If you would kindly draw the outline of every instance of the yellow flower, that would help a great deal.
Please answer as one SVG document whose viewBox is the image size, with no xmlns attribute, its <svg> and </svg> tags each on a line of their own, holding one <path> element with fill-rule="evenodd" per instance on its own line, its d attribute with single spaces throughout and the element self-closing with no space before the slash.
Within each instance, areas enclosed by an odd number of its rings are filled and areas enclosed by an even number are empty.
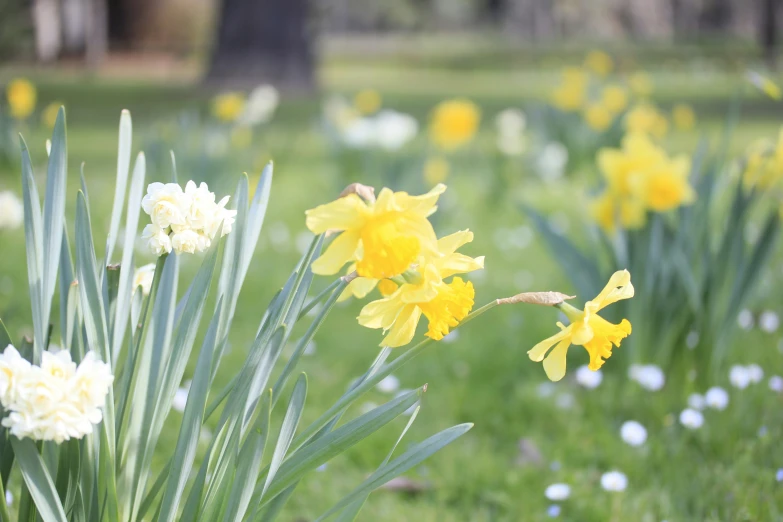
<svg viewBox="0 0 783 522">
<path fill-rule="evenodd" d="M 634 289 L 630 279 L 630 274 L 626 269 L 614 273 L 604 289 L 592 300 L 585 304 L 584 310 L 580 310 L 564 302 L 559 306 L 572 324 L 565 326 L 561 322 L 556 323 L 562 331 L 539 343 L 528 351 L 529 358 L 537 363 L 543 360 L 543 366 L 548 378 L 553 381 L 559 381 L 565 375 L 567 350 L 571 344 L 584 346 L 590 357 L 588 368 L 596 372 L 611 355 L 613 345 L 619 347 L 622 340 L 631 333 L 631 324 L 627 319 L 623 319 L 620 324 L 613 324 L 599 316 L 597 312 L 615 302 L 633 297 Z"/>
<path fill-rule="evenodd" d="M 688 180 L 690 169 L 690 160 L 684 155 L 679 157 L 666 161 L 655 166 L 646 171 L 646 175 L 636 178 L 636 192 L 648 208 L 657 212 L 664 212 L 695 201 L 696 195 Z"/>
<path fill-rule="evenodd" d="M 632 194 L 634 185 L 634 178 L 642 175 L 652 165 L 656 165 L 666 160 L 665 151 L 655 145 L 645 133 L 627 134 L 623 139 L 621 149 L 604 148 L 598 151 L 597 162 L 599 169 L 606 180 L 609 188 L 615 195 L 628 196 Z"/>
<path fill-rule="evenodd" d="M 622 112 L 626 107 L 628 103 L 628 96 L 626 91 L 622 86 L 616 85 L 609 85 L 603 89 L 602 96 L 602 102 L 605 108 L 614 114 Z"/>
<path fill-rule="evenodd" d="M 429 186 L 434 186 L 445 181 L 449 174 L 450 168 L 448 161 L 440 157 L 435 157 L 427 160 L 424 166 L 424 179 Z"/>
<path fill-rule="evenodd" d="M 378 284 L 378 289 L 381 294 L 385 297 L 392 295 L 398 288 L 398 285 L 392 281 L 388 279 L 383 279 Z"/>
<path fill-rule="evenodd" d="M 221 121 L 230 122 L 235 121 L 242 113 L 244 109 L 246 100 L 244 94 L 240 92 L 228 92 L 216 95 L 212 102 L 212 111 L 214 116 Z"/>
<path fill-rule="evenodd" d="M 37 94 L 35 86 L 29 81 L 20 77 L 9 82 L 6 89 L 6 95 L 12 117 L 18 120 L 25 120 L 33 111 L 35 107 Z"/>
<path fill-rule="evenodd" d="M 577 68 L 567 68 L 562 71 L 562 84 L 553 91 L 551 99 L 553 105 L 561 110 L 568 112 L 579 110 L 584 105 L 586 98 L 586 92 L 589 79 L 587 74 L 584 70 Z"/>
<path fill-rule="evenodd" d="M 52 102 L 45 107 L 41 113 L 41 121 L 45 127 L 49 129 L 53 129 L 55 125 L 59 109 L 63 104 L 60 102 Z"/>
<path fill-rule="evenodd" d="M 601 77 L 607 76 L 612 70 L 614 66 L 612 58 L 605 52 L 597 50 L 589 52 L 585 60 L 585 67 Z"/>
<path fill-rule="evenodd" d="M 606 130 L 611 126 L 613 118 L 611 113 L 603 104 L 591 104 L 584 110 L 584 118 L 588 125 L 594 130 L 600 132 Z"/>
<path fill-rule="evenodd" d="M 757 187 L 763 190 L 767 190 L 777 184 L 783 176 L 783 128 L 781 128 L 778 137 L 777 143 L 772 143 L 768 140 L 757 141 L 749 147 L 746 160 L 746 165 L 743 174 L 744 183 L 747 188 Z"/>
<path fill-rule="evenodd" d="M 647 104 L 638 104 L 625 115 L 625 126 L 627 131 L 631 133 L 646 133 L 654 136 L 660 138 L 664 136 L 668 130 L 668 123 L 665 118 L 654 106 Z"/>
<path fill-rule="evenodd" d="M 780 100 L 783 96 L 783 95 L 779 86 L 771 80 L 754 71 L 750 71 L 745 75 L 748 81 L 774 100 Z"/>
<path fill-rule="evenodd" d="M 406 278 L 406 282 L 385 298 L 368 303 L 362 310 L 358 319 L 362 326 L 375 329 L 382 328 L 386 335 L 381 343 L 382 346 L 393 347 L 403 346 L 412 340 L 422 314 L 428 319 L 427 336 L 438 341 L 468 315 L 474 304 L 474 289 L 472 284 L 454 276 L 449 284 L 443 280 L 454 275 L 483 268 L 484 257 L 472 258 L 455 251 L 473 239 L 473 234 L 466 230 L 439 239 L 435 253 L 421 256 L 416 273 Z"/>
<path fill-rule="evenodd" d="M 683 130 L 690 130 L 695 126 L 696 118 L 693 109 L 688 104 L 678 104 L 673 107 L 672 114 L 672 120 L 676 128 Z"/>
<path fill-rule="evenodd" d="M 598 225 L 609 234 L 613 234 L 619 224 L 624 230 L 634 230 L 642 228 L 646 222 L 646 210 L 644 204 L 635 197 L 619 197 L 608 190 L 591 203 L 591 212 Z"/>
<path fill-rule="evenodd" d="M 346 263 L 356 262 L 356 271 L 362 278 L 381 279 L 387 278 L 404 273 L 421 253 L 435 248 L 436 238 L 434 231 L 427 218 L 437 210 L 436 201 L 446 188 L 443 184 L 435 186 L 429 193 L 419 196 L 412 196 L 404 192 L 393 192 L 387 188 L 383 188 L 376 202 L 366 202 L 356 194 L 350 194 L 337 200 L 307 211 L 306 225 L 315 235 L 330 231 L 341 232 L 318 259 L 312 263 L 312 272 L 322 275 L 336 274 Z"/>
<path fill-rule="evenodd" d="M 378 111 L 382 103 L 382 98 L 379 92 L 373 89 L 364 89 L 357 93 L 354 98 L 354 105 L 361 114 L 372 114 Z"/>
<path fill-rule="evenodd" d="M 433 142 L 444 149 L 453 150 L 469 142 L 474 136 L 477 130 L 480 119 L 480 108 L 468 99 L 453 99 L 442 102 L 435 107 L 430 122 L 430 135 Z"/>
<path fill-rule="evenodd" d="M 638 72 L 631 75 L 628 81 L 629 86 L 634 95 L 645 98 L 651 95 L 653 91 L 653 85 L 649 76 L 643 72 Z"/>
</svg>

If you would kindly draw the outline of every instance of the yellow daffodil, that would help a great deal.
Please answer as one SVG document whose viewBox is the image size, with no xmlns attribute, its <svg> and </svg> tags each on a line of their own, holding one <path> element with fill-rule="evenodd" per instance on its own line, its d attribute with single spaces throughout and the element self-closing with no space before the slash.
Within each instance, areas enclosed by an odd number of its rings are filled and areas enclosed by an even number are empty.
<svg viewBox="0 0 783 522">
<path fill-rule="evenodd" d="M 696 120 L 695 114 L 692 108 L 686 104 L 676 104 L 672 110 L 672 120 L 676 128 L 680 130 L 691 130 L 695 126 Z"/>
<path fill-rule="evenodd" d="M 656 165 L 666 160 L 666 153 L 652 142 L 645 133 L 627 134 L 623 140 L 621 149 L 606 148 L 599 150 L 597 157 L 598 166 L 607 183 L 610 190 L 614 193 L 621 196 L 627 196 L 632 194 L 634 183 L 633 178 L 641 175 L 652 165 Z"/>
<path fill-rule="evenodd" d="M 756 142 L 750 146 L 746 156 L 746 163 L 743 175 L 744 183 L 747 188 L 756 187 L 762 190 L 768 190 L 779 182 L 783 176 L 783 128 L 781 128 L 778 137 L 777 142 L 773 143 L 769 140 L 762 140 Z"/>
<path fill-rule="evenodd" d="M 626 107 L 628 103 L 628 95 L 626 91 L 622 86 L 616 85 L 609 85 L 603 89 L 601 97 L 602 103 L 605 108 L 614 114 L 617 114 L 623 111 Z"/>
<path fill-rule="evenodd" d="M 754 71 L 749 71 L 746 75 L 747 80 L 765 94 L 775 100 L 781 100 L 783 97 L 780 87 L 774 82 L 768 78 Z"/>
<path fill-rule="evenodd" d="M 601 77 L 607 76 L 612 70 L 614 66 L 612 58 L 605 52 L 597 50 L 589 52 L 585 60 L 585 67 Z"/>
<path fill-rule="evenodd" d="M 232 122 L 238 119 L 244 110 L 246 99 L 244 94 L 240 92 L 227 92 L 217 95 L 212 102 L 212 114 L 218 119 L 225 122 Z"/>
<path fill-rule="evenodd" d="M 17 120 L 24 120 L 28 118 L 35 108 L 37 95 L 35 86 L 29 81 L 23 78 L 19 78 L 10 81 L 6 88 L 6 94 L 11 116 Z"/>
<path fill-rule="evenodd" d="M 453 150 L 467 143 L 472 140 L 477 131 L 480 119 L 480 108 L 468 99 L 455 99 L 442 102 L 435 107 L 430 122 L 430 137 L 437 146 L 447 150 Z"/>
<path fill-rule="evenodd" d="M 576 68 L 565 68 L 562 73 L 562 84 L 554 90 L 551 97 L 552 104 L 559 109 L 567 112 L 572 111 L 576 111 L 582 108 L 586 100 L 589 77 L 584 70 Z"/>
<path fill-rule="evenodd" d="M 436 235 L 427 217 L 436 211 L 437 198 L 447 189 L 441 183 L 424 195 L 412 196 L 404 192 L 394 192 L 384 187 L 376 201 L 365 201 L 354 193 L 307 211 L 306 225 L 313 233 L 340 232 L 324 252 L 312 265 L 313 272 L 322 275 L 336 274 L 346 263 L 355 262 L 357 273 L 363 278 L 380 279 L 392 277 L 404 273 L 422 252 L 436 249 Z"/>
<path fill-rule="evenodd" d="M 424 166 L 424 174 L 423 172 L 424 179 L 429 186 L 434 186 L 445 181 L 449 175 L 450 167 L 448 161 L 440 157 L 434 157 L 427 160 Z"/>
<path fill-rule="evenodd" d="M 658 138 L 664 137 L 668 130 L 668 123 L 665 117 L 653 106 L 649 104 L 639 104 L 630 110 L 625 116 L 625 127 L 628 132 L 633 133 L 646 133 Z"/>
<path fill-rule="evenodd" d="M 643 98 L 649 97 L 653 91 L 653 83 L 649 76 L 643 72 L 637 72 L 632 74 L 628 80 L 628 84 L 634 95 Z"/>
<path fill-rule="evenodd" d="M 63 104 L 60 102 L 52 102 L 46 106 L 43 110 L 41 114 L 41 120 L 45 127 L 49 129 L 53 129 L 55 125 L 57 116 L 59 109 Z"/>
<path fill-rule="evenodd" d="M 356 94 L 354 98 L 354 105 L 359 112 L 366 115 L 372 114 L 376 112 L 380 109 L 382 102 L 382 98 L 379 92 L 373 89 L 363 89 Z"/>
<path fill-rule="evenodd" d="M 690 169 L 690 159 L 685 156 L 679 156 L 670 160 L 661 163 L 646 170 L 645 175 L 635 177 L 633 183 L 636 184 L 634 192 L 645 204 L 650 209 L 657 212 L 664 212 L 695 201 L 696 195 L 688 180 Z"/>
<path fill-rule="evenodd" d="M 586 349 L 590 358 L 588 366 L 590 370 L 597 371 L 611 355 L 613 346 L 619 347 L 622 340 L 631 333 L 631 324 L 627 319 L 623 319 L 620 324 L 613 324 L 599 316 L 597 312 L 615 302 L 633 297 L 634 289 L 630 279 L 630 274 L 626 269 L 614 273 L 604 289 L 592 300 L 585 304 L 584 310 L 580 310 L 564 302 L 559 306 L 571 323 L 567 327 L 559 322 L 557 324 L 561 331 L 555 335 L 539 343 L 528 351 L 529 358 L 537 363 L 543 360 L 543 366 L 548 378 L 553 381 L 559 381 L 565 375 L 567 351 L 570 345 L 580 345 Z"/>
<path fill-rule="evenodd" d="M 422 315 L 428 319 L 427 336 L 435 340 L 440 340 L 470 312 L 474 303 L 474 291 L 472 283 L 455 276 L 449 283 L 443 281 L 452 276 L 483 268 L 484 257 L 472 258 L 455 251 L 473 239 L 473 234 L 468 230 L 455 233 L 438 240 L 436 252 L 420 255 L 415 272 L 403 275 L 404 282 L 389 295 L 381 299 L 369 303 L 361 310 L 358 323 L 368 328 L 383 329 L 386 335 L 380 345 L 390 347 L 404 346 L 412 340 Z M 393 289 L 390 285 L 384 291 Z"/>
<path fill-rule="evenodd" d="M 595 131 L 602 132 L 610 127 L 613 119 L 612 114 L 604 105 L 595 103 L 587 106 L 583 115 L 586 123 Z"/>
<path fill-rule="evenodd" d="M 646 209 L 644 203 L 633 197 L 620 197 L 608 190 L 591 203 L 591 212 L 597 224 L 605 231 L 610 234 L 614 233 L 618 224 L 625 230 L 634 230 L 642 228 L 646 222 Z"/>
</svg>

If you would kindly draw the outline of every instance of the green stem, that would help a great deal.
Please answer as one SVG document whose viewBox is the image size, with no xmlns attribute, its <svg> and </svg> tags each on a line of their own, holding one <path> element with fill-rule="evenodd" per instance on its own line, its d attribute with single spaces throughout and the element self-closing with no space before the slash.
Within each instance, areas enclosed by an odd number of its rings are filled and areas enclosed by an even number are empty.
<svg viewBox="0 0 783 522">
<path fill-rule="evenodd" d="M 2 480 L 0 480 L 0 521 L 5 522 L 11 522 L 11 517 L 7 507 L 5 491 L 3 487 Z"/>
<path fill-rule="evenodd" d="M 311 310 L 321 301 L 328 295 L 342 282 L 342 278 L 338 278 L 316 296 L 308 303 L 302 308 L 297 318 L 297 321 L 304 317 Z"/>
</svg>

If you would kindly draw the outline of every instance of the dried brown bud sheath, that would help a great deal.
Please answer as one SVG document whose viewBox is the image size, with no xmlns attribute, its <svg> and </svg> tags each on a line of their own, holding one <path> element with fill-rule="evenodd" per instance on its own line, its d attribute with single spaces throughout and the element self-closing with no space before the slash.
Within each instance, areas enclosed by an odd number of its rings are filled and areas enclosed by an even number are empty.
<svg viewBox="0 0 783 522">
<path fill-rule="evenodd" d="M 575 296 L 570 296 L 559 292 L 549 291 L 547 292 L 533 292 L 521 293 L 511 297 L 497 299 L 497 304 L 512 304 L 523 303 L 540 305 L 545 306 L 555 306 L 561 304 L 566 300 L 575 298 Z"/>
</svg>

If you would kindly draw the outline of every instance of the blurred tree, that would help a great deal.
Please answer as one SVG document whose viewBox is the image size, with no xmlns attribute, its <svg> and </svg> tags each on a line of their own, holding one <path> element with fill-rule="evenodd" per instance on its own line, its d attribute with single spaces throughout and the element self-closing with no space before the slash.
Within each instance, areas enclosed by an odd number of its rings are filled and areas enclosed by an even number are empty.
<svg viewBox="0 0 783 522">
<path fill-rule="evenodd" d="M 771 69 L 776 69 L 777 47 L 777 24 L 778 0 L 761 0 L 762 8 L 761 7 L 759 30 L 760 44 L 764 53 L 764 57 L 768 65 Z"/>
<path fill-rule="evenodd" d="M 262 83 L 270 83 L 282 89 L 309 91 L 314 87 L 314 64 L 313 33 L 308 0 L 222 0 L 219 10 L 219 24 L 209 69 L 206 78 L 206 83 L 223 87 L 249 87 Z"/>
</svg>

